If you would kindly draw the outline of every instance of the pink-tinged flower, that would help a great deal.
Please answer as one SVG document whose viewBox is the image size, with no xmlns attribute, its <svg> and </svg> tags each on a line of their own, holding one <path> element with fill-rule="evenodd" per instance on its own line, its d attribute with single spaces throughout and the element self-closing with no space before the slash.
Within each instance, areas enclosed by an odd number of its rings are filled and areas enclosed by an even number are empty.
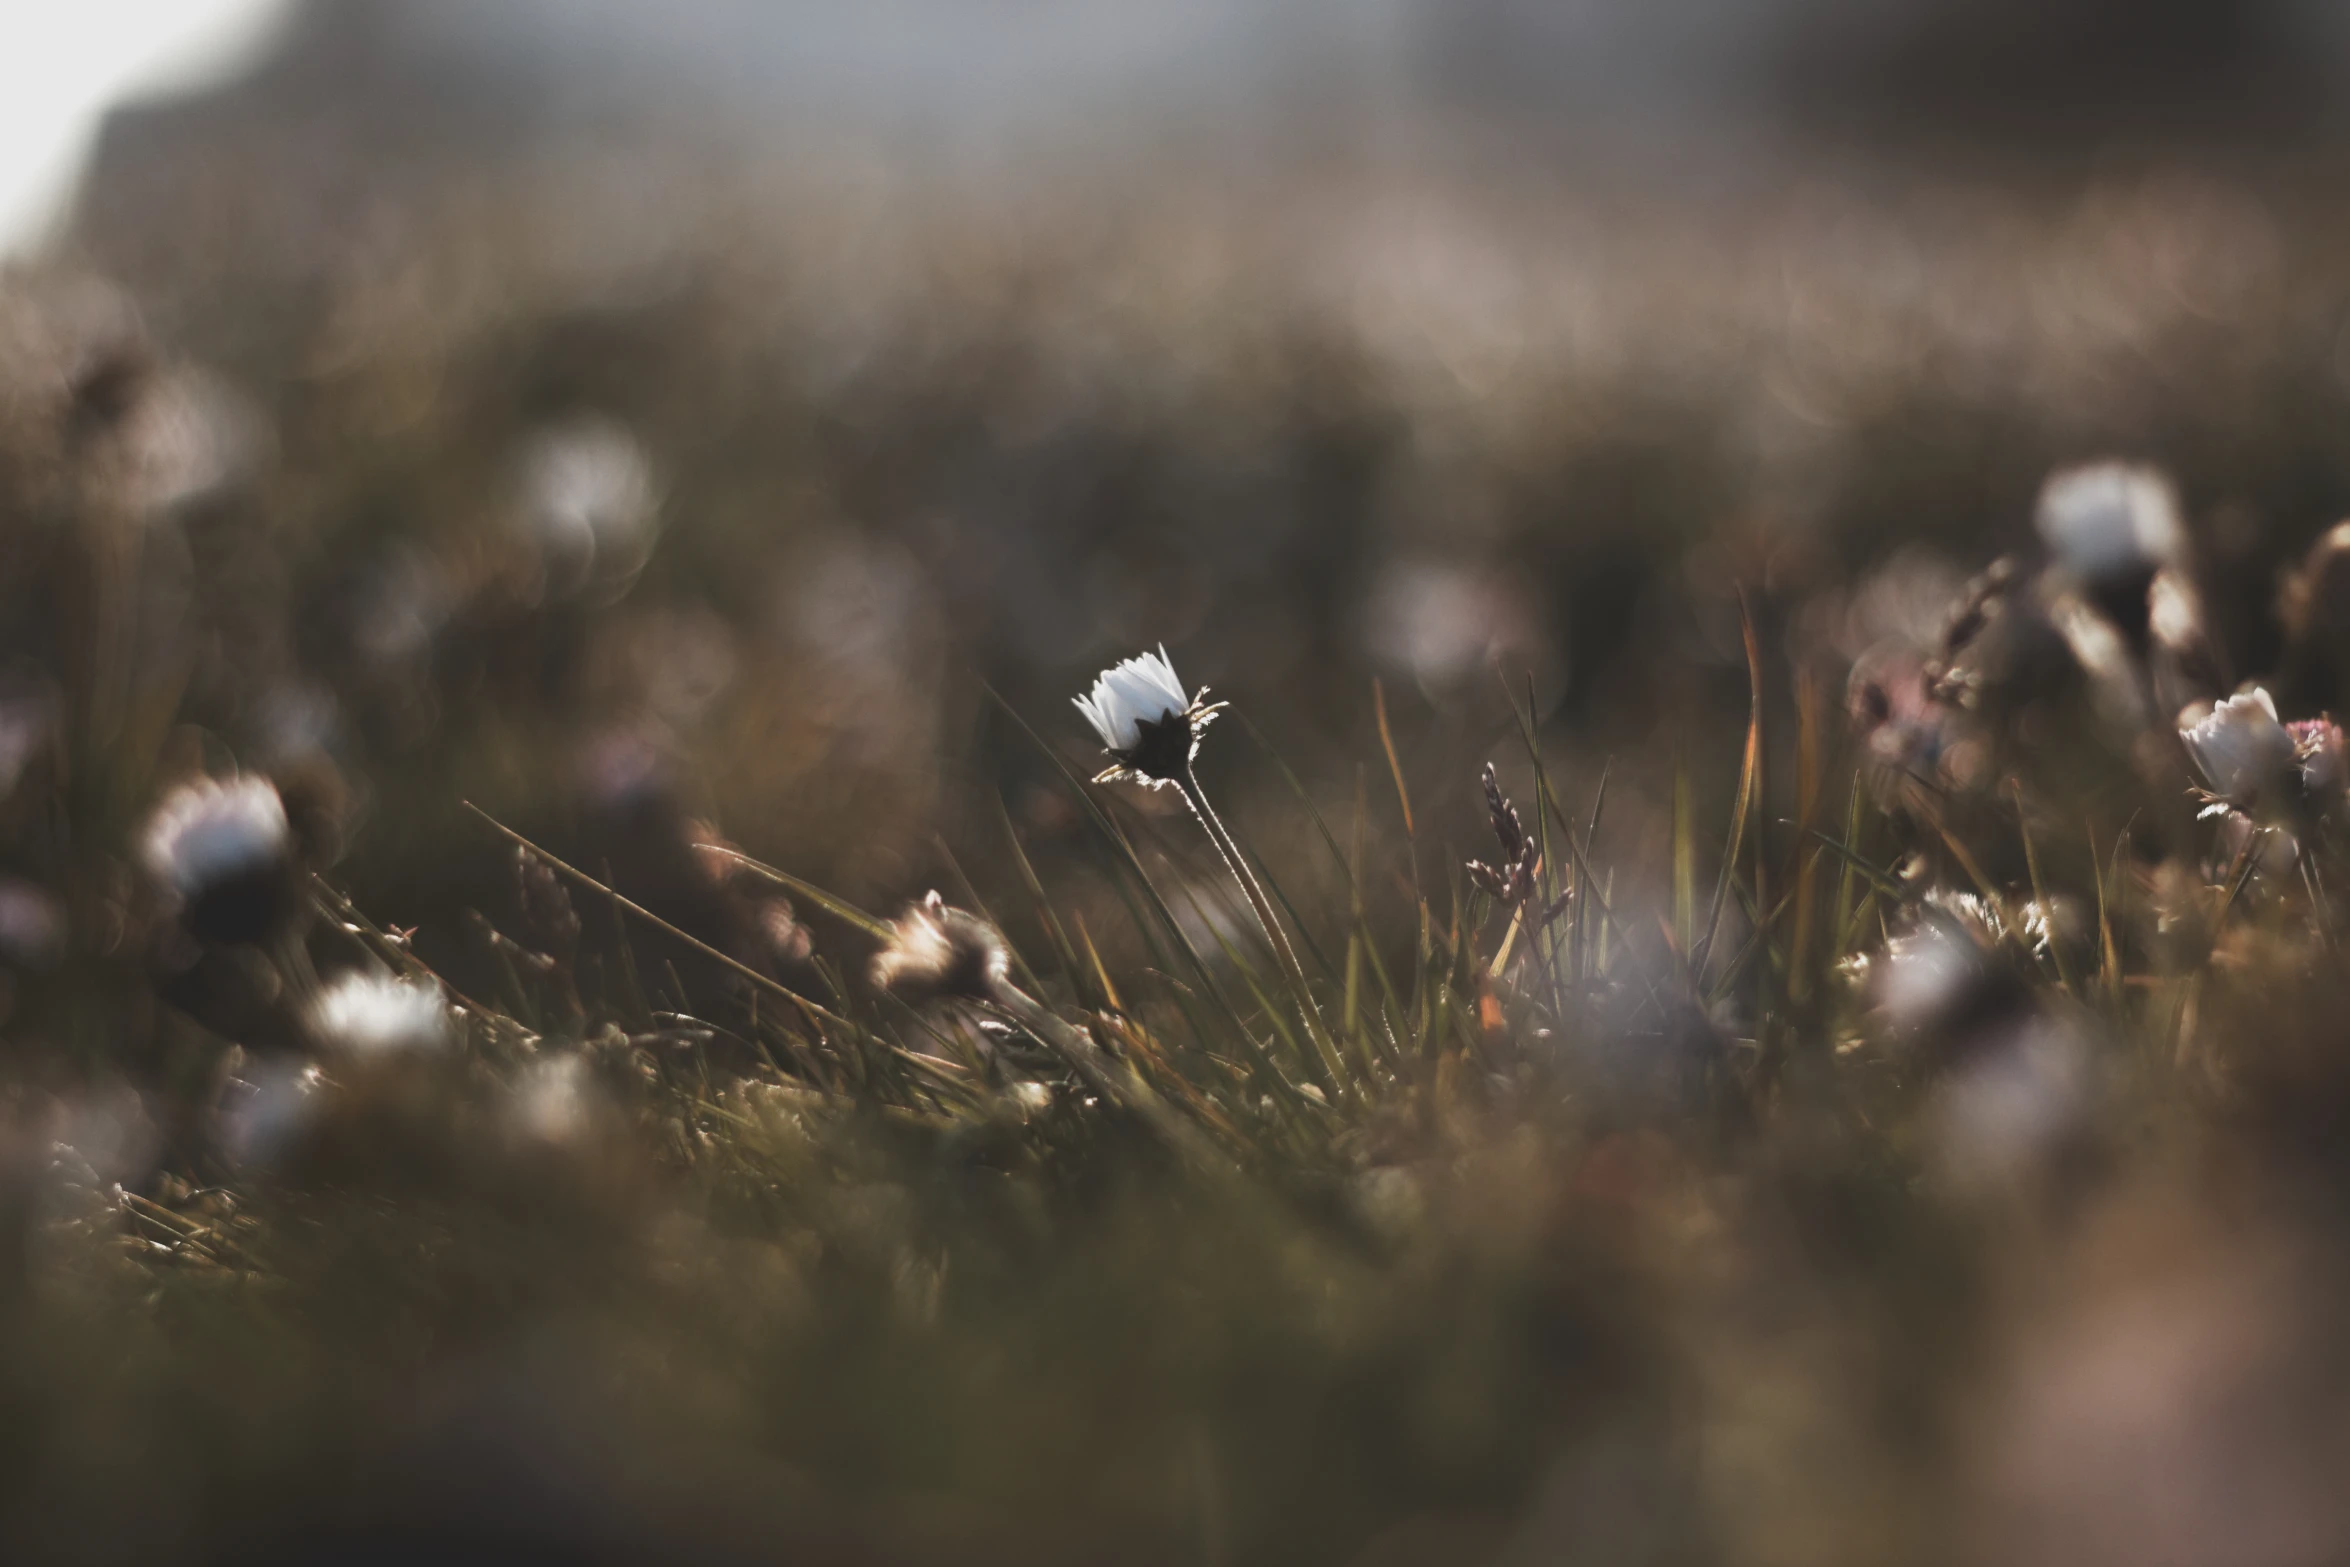
<svg viewBox="0 0 2350 1567">
<path fill-rule="evenodd" d="M 2217 800 L 2240 806 L 2249 805 L 2297 763 L 2297 746 L 2293 736 L 2278 719 L 2273 700 L 2265 689 L 2257 687 L 2231 697 L 2197 717 L 2182 716 L 2180 730 L 2183 743 Z"/>
<path fill-rule="evenodd" d="M 2343 729 L 2328 718 L 2292 722 L 2285 727 L 2294 740 L 2296 761 L 2303 799 L 2321 808 L 2339 801 L 2350 786 L 2350 755 L 2346 755 Z"/>
<path fill-rule="evenodd" d="M 1188 775 L 1203 730 L 1223 705 L 1206 703 L 1204 687 L 1197 695 L 1187 695 L 1162 649 L 1124 660 L 1099 676 L 1088 694 L 1074 701 L 1116 764 L 1097 776 L 1096 782 L 1132 780 L 1154 788 L 1176 783 Z"/>
</svg>

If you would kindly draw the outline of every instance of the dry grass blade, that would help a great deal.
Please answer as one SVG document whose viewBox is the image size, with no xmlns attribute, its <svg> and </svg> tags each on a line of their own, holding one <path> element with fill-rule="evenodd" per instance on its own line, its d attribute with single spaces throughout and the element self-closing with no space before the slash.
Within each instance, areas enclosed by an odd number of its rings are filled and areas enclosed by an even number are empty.
<svg viewBox="0 0 2350 1567">
<path fill-rule="evenodd" d="M 625 911 L 725 967 L 758 988 L 786 1000 L 811 1017 L 845 1026 L 850 1020 L 681 929 L 625 897 L 606 884 L 568 864 L 501 823 L 468 800 L 463 807 L 508 840 L 534 854 L 562 876 L 608 900 L 614 908 Z"/>
</svg>

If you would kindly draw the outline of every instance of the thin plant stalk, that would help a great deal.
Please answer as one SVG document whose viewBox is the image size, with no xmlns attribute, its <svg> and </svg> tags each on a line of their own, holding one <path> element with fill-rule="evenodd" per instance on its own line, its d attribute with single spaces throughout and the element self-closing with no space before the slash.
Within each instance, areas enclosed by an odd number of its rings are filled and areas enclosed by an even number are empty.
<svg viewBox="0 0 2350 1567">
<path fill-rule="evenodd" d="M 1209 802 L 1194 773 L 1187 767 L 1177 782 L 1182 795 L 1246 897 L 1294 993 L 1304 1026 L 1338 1087 L 1346 1087 L 1347 1078 L 1334 1044 L 1328 1040 L 1315 1011 L 1307 978 L 1279 920 L 1239 847 Z"/>
</svg>

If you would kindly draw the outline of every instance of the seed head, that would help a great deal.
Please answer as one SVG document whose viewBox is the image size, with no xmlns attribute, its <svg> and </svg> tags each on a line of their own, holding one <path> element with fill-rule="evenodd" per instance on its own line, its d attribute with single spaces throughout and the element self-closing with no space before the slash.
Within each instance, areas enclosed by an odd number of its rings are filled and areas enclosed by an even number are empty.
<svg viewBox="0 0 2350 1567">
<path fill-rule="evenodd" d="M 1525 831 L 1515 808 L 1500 788 L 1495 770 L 1489 762 L 1482 773 L 1482 784 L 1491 827 L 1500 850 L 1499 866 L 1471 860 L 1465 867 L 1471 878 L 1501 905 L 1513 908 L 1531 894 L 1538 865 L 1538 846 Z"/>
<path fill-rule="evenodd" d="M 1011 953 L 999 930 L 981 917 L 947 906 L 934 890 L 891 923 L 889 939 L 873 960 L 870 975 L 874 987 L 915 1003 L 933 999 L 996 1000 L 1008 979 Z"/>
<path fill-rule="evenodd" d="M 1158 788 L 1185 778 L 1197 753 L 1200 734 L 1224 704 L 1206 704 L 1204 687 L 1197 695 L 1187 696 L 1162 647 L 1155 653 L 1148 652 L 1122 661 L 1100 675 L 1087 695 L 1075 699 L 1075 704 L 1089 722 L 1115 764 L 1098 775 L 1095 782 L 1130 780 Z"/>
</svg>

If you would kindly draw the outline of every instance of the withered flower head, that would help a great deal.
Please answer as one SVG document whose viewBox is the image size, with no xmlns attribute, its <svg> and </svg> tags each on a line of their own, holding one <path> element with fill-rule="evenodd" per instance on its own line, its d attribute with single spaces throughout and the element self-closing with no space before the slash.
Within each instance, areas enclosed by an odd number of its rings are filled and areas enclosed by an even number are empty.
<svg viewBox="0 0 2350 1567">
<path fill-rule="evenodd" d="M 1207 704 L 1205 689 L 1188 697 L 1162 648 L 1126 659 L 1100 675 L 1087 695 L 1074 699 L 1115 764 L 1098 775 L 1095 782 L 1131 780 L 1156 788 L 1176 783 L 1188 775 L 1198 749 L 1200 734 L 1224 704 Z"/>
<path fill-rule="evenodd" d="M 299 913 L 298 872 L 288 817 L 276 788 L 265 778 L 245 774 L 224 781 L 198 777 L 171 790 L 150 816 L 141 840 L 141 858 L 151 877 L 174 898 L 189 933 L 206 942 L 259 943 L 286 929 Z"/>
<path fill-rule="evenodd" d="M 983 918 L 947 906 L 935 889 L 890 924 L 890 937 L 873 961 L 869 976 L 875 987 L 915 1003 L 933 999 L 995 1000 L 1008 980 L 1011 953 L 1000 932 Z"/>
</svg>

